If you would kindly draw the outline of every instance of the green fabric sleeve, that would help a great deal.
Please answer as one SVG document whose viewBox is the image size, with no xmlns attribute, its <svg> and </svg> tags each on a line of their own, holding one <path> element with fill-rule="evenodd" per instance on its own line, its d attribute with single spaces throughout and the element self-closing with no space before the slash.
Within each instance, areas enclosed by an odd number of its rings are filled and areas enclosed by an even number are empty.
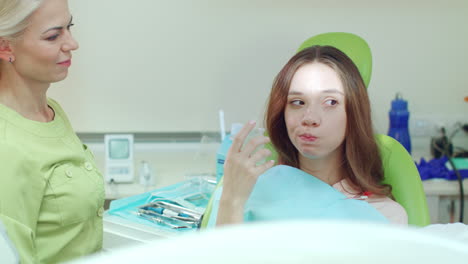
<svg viewBox="0 0 468 264">
<path fill-rule="evenodd" d="M 45 186 L 45 182 L 34 166 L 23 166 L 28 163 L 27 153 L 21 153 L 18 147 L 13 147 L 4 142 L 0 139 L 1 178 L 0 193 L 0 218 L 5 226 L 8 235 L 15 246 L 20 256 L 21 263 L 37 263 L 37 254 L 34 242 L 36 226 Z"/>
</svg>

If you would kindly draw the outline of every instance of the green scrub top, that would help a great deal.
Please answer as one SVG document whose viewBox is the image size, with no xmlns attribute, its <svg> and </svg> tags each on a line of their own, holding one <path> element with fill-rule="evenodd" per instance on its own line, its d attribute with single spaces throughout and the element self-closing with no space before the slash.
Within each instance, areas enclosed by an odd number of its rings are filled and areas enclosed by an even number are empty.
<svg viewBox="0 0 468 264">
<path fill-rule="evenodd" d="M 48 103 L 55 113 L 54 120 L 46 123 L 29 120 L 0 103 L 0 219 L 6 227 L 8 235 L 13 242 L 20 255 L 21 263 L 57 263 L 98 251 L 102 248 L 103 228 L 102 218 L 104 210 L 104 184 L 102 175 L 97 169 L 93 155 L 87 147 L 83 145 L 74 132 L 62 108 L 53 100 L 49 98 Z"/>
</svg>

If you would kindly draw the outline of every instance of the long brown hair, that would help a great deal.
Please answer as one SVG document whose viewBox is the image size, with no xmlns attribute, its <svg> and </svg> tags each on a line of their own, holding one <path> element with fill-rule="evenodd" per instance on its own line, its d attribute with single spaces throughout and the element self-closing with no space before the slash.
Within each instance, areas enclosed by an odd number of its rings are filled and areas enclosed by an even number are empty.
<svg viewBox="0 0 468 264">
<path fill-rule="evenodd" d="M 360 191 L 368 191 L 378 194 L 389 195 L 391 191 L 391 186 L 382 183 L 384 176 L 380 153 L 375 139 L 372 125 L 370 104 L 365 84 L 356 66 L 348 56 L 336 48 L 329 46 L 313 46 L 303 50 L 292 57 L 275 78 L 270 95 L 265 116 L 266 126 L 270 139 L 278 154 L 278 163 L 299 168 L 299 161 L 298 152 L 292 143 L 288 135 L 284 115 L 290 85 L 296 71 L 305 64 L 315 63 L 322 63 L 334 69 L 340 77 L 345 91 L 345 105 L 347 120 L 346 134 L 343 144 L 344 157 L 343 164 L 349 178 L 350 183 Z"/>
</svg>

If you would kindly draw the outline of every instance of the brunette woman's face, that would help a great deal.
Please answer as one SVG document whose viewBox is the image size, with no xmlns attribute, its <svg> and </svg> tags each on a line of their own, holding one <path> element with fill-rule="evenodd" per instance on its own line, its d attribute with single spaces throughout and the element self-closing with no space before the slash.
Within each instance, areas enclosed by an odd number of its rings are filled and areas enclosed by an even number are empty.
<svg viewBox="0 0 468 264">
<path fill-rule="evenodd" d="M 346 124 L 347 120 L 345 106 L 345 91 L 341 80 L 337 72 L 330 67 L 322 63 L 310 63 L 304 65 L 299 68 L 293 77 L 289 90 L 287 102 L 284 115 L 289 138 L 297 150 L 299 154 L 310 159 L 319 159 L 328 157 L 332 155 L 338 155 L 346 134 Z"/>
</svg>

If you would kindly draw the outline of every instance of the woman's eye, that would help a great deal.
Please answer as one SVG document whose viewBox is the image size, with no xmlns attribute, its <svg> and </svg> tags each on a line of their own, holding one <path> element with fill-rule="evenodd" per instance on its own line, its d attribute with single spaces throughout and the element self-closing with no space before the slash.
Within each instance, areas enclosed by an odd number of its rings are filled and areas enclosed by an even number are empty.
<svg viewBox="0 0 468 264">
<path fill-rule="evenodd" d="M 51 41 L 56 40 L 59 35 L 60 34 L 56 34 L 47 38 L 46 39 L 46 40 Z"/>
<path fill-rule="evenodd" d="M 304 102 L 300 100 L 292 100 L 291 99 L 290 104 L 295 105 L 299 105 L 297 106 L 301 105 L 304 105 Z"/>
<path fill-rule="evenodd" d="M 330 99 L 326 101 L 325 104 L 332 106 L 336 105 L 337 103 L 338 105 L 338 101 L 333 99 Z"/>
</svg>

